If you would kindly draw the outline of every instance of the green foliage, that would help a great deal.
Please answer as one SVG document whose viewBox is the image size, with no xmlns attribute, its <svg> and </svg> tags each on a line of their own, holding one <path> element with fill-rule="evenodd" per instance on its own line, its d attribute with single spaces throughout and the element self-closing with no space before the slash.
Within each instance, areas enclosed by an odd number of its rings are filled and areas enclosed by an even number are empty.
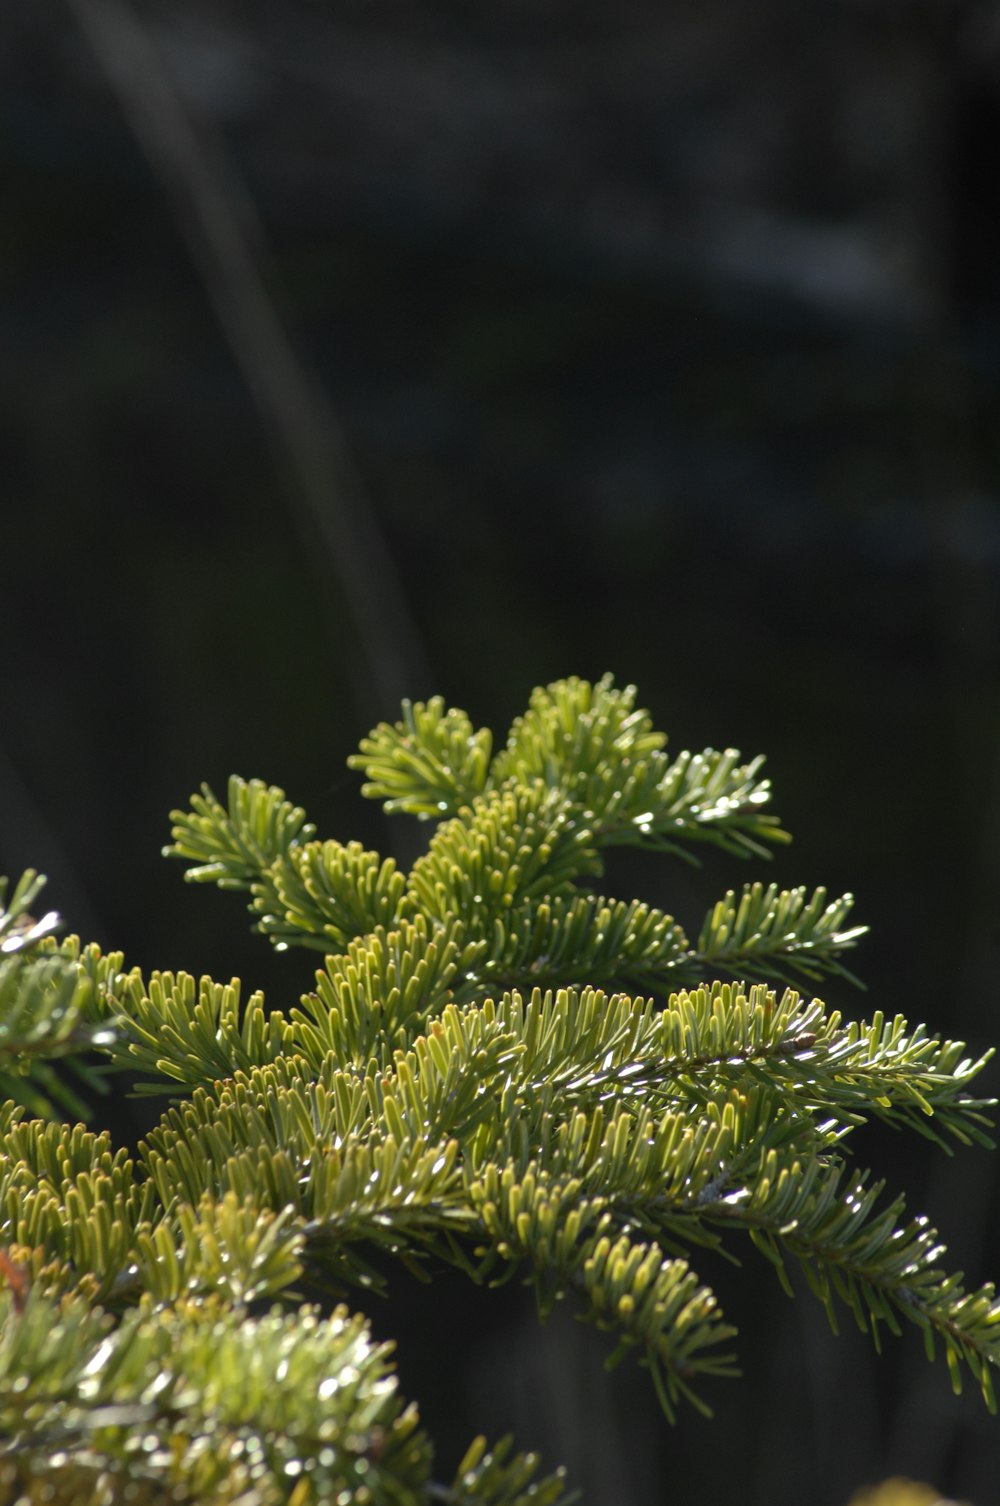
<svg viewBox="0 0 1000 1506">
<path fill-rule="evenodd" d="M 384 801 L 388 812 L 400 811 L 426 818 L 453 815 L 485 791 L 493 736 L 488 730 L 474 731 L 466 712 L 446 708 L 441 696 L 426 703 L 404 701 L 402 720 L 393 726 L 383 723 L 360 743 L 360 753 L 347 759 L 349 766 L 364 771 L 367 781 L 362 788 L 363 795 Z"/>
<path fill-rule="evenodd" d="M 865 933 L 866 927 L 844 927 L 854 901 L 847 894 L 828 904 L 825 888 L 817 888 L 810 898 L 803 886 L 789 891 L 756 883 L 744 886 L 738 900 L 732 890 L 710 911 L 700 934 L 695 958 L 701 970 L 724 971 L 732 977 L 764 962 L 772 976 L 794 980 L 796 975 L 816 980 L 830 973 L 856 980 L 837 958 Z"/>
<path fill-rule="evenodd" d="M 408 905 L 440 923 L 457 916 L 477 934 L 492 922 L 524 903 L 574 894 L 577 879 L 600 874 L 600 863 L 591 832 L 560 792 L 535 784 L 495 791 L 478 798 L 462 814 L 439 827 L 430 842 L 428 852 L 413 865 L 407 889 Z"/>
<path fill-rule="evenodd" d="M 684 842 L 709 841 L 737 855 L 767 854 L 760 842 L 788 840 L 775 817 L 759 811 L 770 797 L 770 781 L 757 778 L 764 759 L 757 757 L 744 766 L 735 750 L 682 753 L 671 762 L 665 755 L 666 735 L 654 731 L 648 712 L 634 710 L 635 688 L 616 689 L 609 675 L 594 685 L 574 677 L 533 691 L 528 712 L 514 721 L 506 748 L 496 761 L 493 778 L 499 783 L 540 781 L 563 792 L 593 827 L 598 845 L 636 845 L 687 856 Z"/>
<path fill-rule="evenodd" d="M 894 1478 L 860 1492 L 851 1499 L 850 1506 L 961 1506 L 958 1502 L 945 1501 L 938 1491 L 929 1486 L 904 1479 Z"/>
<path fill-rule="evenodd" d="M 849 923 L 851 897 L 750 882 L 709 909 L 693 944 L 682 922 L 650 904 L 597 894 L 605 849 L 625 843 L 687 858 L 704 841 L 742 857 L 787 838 L 771 814 L 760 762 L 732 751 L 668 756 L 648 714 L 607 678 L 594 685 L 573 678 L 538 691 L 494 758 L 492 736 L 439 699 L 405 706 L 401 722 L 376 728 L 350 763 L 366 773 L 365 793 L 437 825 L 409 873 L 357 844 L 323 840 L 280 789 L 232 778 L 224 807 L 206 786 L 174 819 L 172 853 L 189 863 L 188 877 L 248 893 L 255 927 L 276 945 L 322 952 L 315 988 L 270 1010 L 260 993 L 179 972 L 143 973 L 26 917 L 35 880 L 22 881 L 0 928 L 0 1071 L 97 1046 L 111 1067 L 139 1074 L 135 1089 L 174 1098 L 133 1157 L 92 1132 L 30 1118 L 12 1100 L 0 1113 L 0 1267 L 6 1287 L 0 1347 L 0 1501 L 172 1501 L 409 1506 L 553 1506 L 569 1500 L 559 1476 L 539 1480 L 536 1460 L 476 1441 L 449 1484 L 435 1479 L 431 1445 L 398 1395 L 386 1352 L 344 1306 L 325 1318 L 302 1295 L 354 1300 L 388 1282 L 394 1261 L 427 1276 L 446 1264 L 485 1284 L 518 1277 L 532 1285 L 542 1317 L 563 1297 L 609 1337 L 608 1364 L 638 1358 L 670 1419 L 735 1369 L 731 1327 L 695 1269 L 698 1249 L 755 1245 L 788 1286 L 787 1263 L 797 1263 L 834 1324 L 845 1310 L 874 1338 L 917 1324 L 931 1356 L 941 1347 L 955 1386 L 970 1372 L 993 1407 L 992 1370 L 1000 1360 L 1000 1308 L 991 1285 L 967 1292 L 943 1267 L 939 1237 L 851 1159 L 852 1135 L 872 1119 L 925 1135 L 942 1148 L 988 1142 L 987 1101 L 971 1090 L 987 1059 L 880 1010 L 863 1022 L 798 991 L 804 979 L 852 980 L 842 959 L 865 930 Z"/>
<path fill-rule="evenodd" d="M 315 835 L 315 827 L 305 821 L 305 812 L 286 801 L 282 790 L 267 787 L 259 780 L 244 781 L 233 775 L 228 785 L 228 807 L 223 807 L 206 784 L 191 800 L 191 812 L 172 812 L 174 844 L 164 852 L 193 861 L 186 877 L 195 882 L 214 882 L 224 889 L 249 889 L 256 878 L 270 866 Z"/>
<path fill-rule="evenodd" d="M 332 1500 L 344 1489 L 348 1499 L 386 1506 L 419 1499 L 428 1475 L 429 1449 L 413 1410 L 400 1406 L 383 1346 L 372 1345 L 363 1321 L 338 1308 L 328 1320 L 306 1306 L 292 1315 L 277 1308 L 259 1318 L 212 1300 L 156 1306 L 147 1297 L 112 1330 L 103 1316 L 75 1301 L 58 1307 L 32 1293 L 19 1313 L 7 1312 L 0 1361 L 0 1430 L 16 1445 L 9 1450 L 18 1476 L 29 1480 L 46 1475 L 57 1492 L 62 1471 L 109 1486 L 139 1481 L 154 1499 L 286 1501 Z"/>
<path fill-rule="evenodd" d="M 110 1023 L 90 1019 L 94 989 L 93 977 L 48 945 L 59 920 L 53 911 L 36 920 L 29 912 L 44 887 L 45 879 L 28 869 L 7 899 L 8 880 L 0 878 L 0 1096 L 28 1106 L 36 1114 L 51 1116 L 61 1109 L 80 1114 L 86 1110 L 72 1083 L 51 1064 L 57 1058 L 71 1058 L 90 1049 L 109 1045 L 114 1035 Z M 99 1092 L 105 1085 L 94 1069 L 78 1059 L 64 1063 L 70 1074 L 85 1088 Z"/>
<path fill-rule="evenodd" d="M 635 709 L 635 687 L 617 689 L 609 675 L 594 685 L 574 677 L 533 691 L 528 711 L 514 722 L 505 747 L 490 764 L 491 732 L 474 730 L 464 711 L 446 710 L 440 697 L 426 704 L 404 702 L 402 721 L 377 727 L 347 762 L 367 774 L 363 794 L 384 800 L 387 812 L 406 811 L 426 819 L 458 814 L 486 792 L 540 785 L 557 792 L 592 831 L 597 846 L 636 845 L 687 855 L 683 842 L 709 841 L 741 856 L 766 853 L 760 842 L 788 840 L 775 817 L 759 811 L 770 797 L 769 781 L 757 777 L 763 761 L 759 756 L 744 766 L 735 750 L 682 753 L 672 762 L 663 754 L 667 736 L 654 730 L 648 712 Z"/>
</svg>

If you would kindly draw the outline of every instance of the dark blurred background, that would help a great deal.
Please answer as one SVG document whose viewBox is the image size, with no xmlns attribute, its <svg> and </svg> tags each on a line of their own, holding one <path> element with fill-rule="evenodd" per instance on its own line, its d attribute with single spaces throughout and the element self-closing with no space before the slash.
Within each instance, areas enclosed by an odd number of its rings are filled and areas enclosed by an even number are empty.
<svg viewBox="0 0 1000 1506">
<path fill-rule="evenodd" d="M 187 885 L 160 855 L 170 808 L 235 771 L 283 785 L 327 834 L 414 854 L 414 833 L 390 829 L 343 764 L 360 735 L 408 696 L 440 693 L 501 733 L 535 684 L 569 673 L 634 681 L 675 748 L 729 745 L 768 754 L 778 810 L 796 836 L 769 876 L 853 891 L 872 932 L 856 959 L 870 992 L 826 991 L 845 1010 L 902 1012 L 982 1048 L 996 1039 L 1000 882 L 1000 209 L 1000 4 L 912 0 L 677 0 L 409 3 L 33 0 L 0 19 L 2 501 L 5 619 L 0 737 L 0 872 L 40 866 L 69 925 L 143 964 L 240 975 L 284 1003 L 311 983 L 309 955 L 276 957 L 247 933 L 239 901 Z M 740 1327 L 745 1381 L 714 1388 L 715 1422 L 663 1423 L 641 1370 L 601 1371 L 604 1340 L 566 1319 L 538 1334 L 524 1293 L 475 1293 L 451 1275 L 427 1290 L 402 1280 L 372 1314 L 451 1469 L 472 1433 L 506 1431 L 570 1466 L 590 1505 L 842 1506 L 856 1487 L 895 1471 L 985 1506 L 999 1500 L 1000 1429 L 973 1394 L 957 1400 L 912 1334 L 877 1359 L 849 1328 L 835 1341 L 811 1298 L 789 1303 L 751 1250 L 745 1271 L 698 1262 Z M 957 1157 L 874 1134 L 859 1149 L 945 1231 L 952 1262 L 977 1281 L 1000 1274 L 997 1159 L 977 1149 Z M 757 873 L 713 858 L 698 875 L 661 862 L 616 866 L 612 880 L 693 922 L 727 886 Z M 135 1138 L 151 1108 L 124 1102 L 97 1112 Z"/>
</svg>

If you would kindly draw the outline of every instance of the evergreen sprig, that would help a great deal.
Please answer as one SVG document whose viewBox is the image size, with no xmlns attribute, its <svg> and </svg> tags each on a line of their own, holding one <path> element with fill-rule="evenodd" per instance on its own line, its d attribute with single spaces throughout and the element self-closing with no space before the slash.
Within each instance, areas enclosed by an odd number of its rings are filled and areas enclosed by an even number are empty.
<svg viewBox="0 0 1000 1506">
<path fill-rule="evenodd" d="M 193 880 L 247 893 L 255 927 L 275 945 L 322 952 L 314 988 L 274 1009 L 238 982 L 126 967 L 121 954 L 54 937 L 55 917 L 30 918 L 40 881 L 27 874 L 0 915 L 0 1072 L 39 1088 L 56 1057 L 96 1048 L 142 1090 L 174 1098 L 132 1157 L 103 1135 L 25 1115 L 52 1106 L 9 1089 L 0 1124 L 0 1499 L 77 1506 L 93 1501 L 372 1506 L 561 1506 L 570 1499 L 559 1475 L 539 1479 L 536 1459 L 476 1441 L 450 1482 L 435 1480 L 431 1447 L 360 1316 L 303 1306 L 302 1291 L 353 1301 L 390 1280 L 393 1260 L 425 1276 L 446 1263 L 487 1284 L 519 1276 L 534 1288 L 542 1316 L 563 1296 L 611 1339 L 610 1364 L 630 1353 L 646 1366 L 668 1417 L 687 1401 L 707 1411 L 704 1386 L 733 1373 L 732 1330 L 691 1259 L 747 1236 L 787 1280 L 794 1260 L 834 1322 L 842 1307 L 875 1339 L 911 1320 L 946 1357 L 954 1385 L 971 1372 L 990 1407 L 1000 1350 L 1000 1304 L 991 1285 L 968 1291 L 943 1266 L 939 1236 L 850 1159 L 853 1131 L 872 1120 L 923 1134 L 941 1146 L 989 1142 L 988 1101 L 972 1090 L 988 1059 L 880 1009 L 861 1021 L 797 990 L 805 979 L 853 980 L 841 958 L 861 939 L 848 896 L 750 882 L 709 909 L 695 942 L 666 910 L 593 892 L 608 847 L 631 844 L 686 856 L 705 840 L 741 857 L 782 839 L 758 760 L 711 750 L 669 758 L 649 715 L 607 677 L 593 685 L 573 678 L 537 691 L 495 757 L 492 734 L 440 700 L 404 705 L 401 722 L 375 728 L 350 763 L 366 772 L 365 793 L 437 825 L 409 874 L 359 844 L 324 840 L 278 787 L 232 778 L 225 806 L 205 787 L 174 820 L 172 847 Z"/>
<path fill-rule="evenodd" d="M 77 1302 L 59 1306 L 32 1293 L 19 1313 L 8 1296 L 0 1352 L 0 1476 L 13 1485 L 46 1478 L 52 1498 L 58 1499 L 64 1471 L 78 1500 L 89 1483 L 94 1499 L 113 1482 L 122 1501 L 132 1498 L 122 1487 L 134 1481 L 151 1500 L 287 1502 L 330 1501 L 346 1490 L 348 1499 L 380 1506 L 400 1506 L 424 1495 L 430 1463 L 429 1444 L 417 1425 L 416 1413 L 399 1402 L 384 1346 L 372 1345 L 363 1321 L 338 1308 L 328 1319 L 306 1306 L 291 1314 L 276 1308 L 259 1318 L 210 1299 L 156 1307 L 146 1298 L 113 1329 L 104 1315 Z"/>
<path fill-rule="evenodd" d="M 382 723 L 361 741 L 359 754 L 349 756 L 348 766 L 362 770 L 367 777 L 361 793 L 370 798 L 384 800 L 386 812 L 405 812 L 426 819 L 454 815 L 487 789 L 493 735 L 486 729 L 475 731 L 465 711 L 446 707 L 442 697 L 434 697 L 428 703 L 403 701 L 401 720 L 395 724 Z"/>
<path fill-rule="evenodd" d="M 52 1116 L 60 1110 L 85 1114 L 85 1104 L 67 1074 L 84 1090 L 103 1091 L 105 1082 L 94 1067 L 80 1059 L 82 1053 L 111 1045 L 115 1032 L 111 1020 L 93 1018 L 93 980 L 51 944 L 60 919 L 53 910 L 36 919 L 31 912 L 45 885 L 45 878 L 27 869 L 7 899 L 8 881 L 0 878 L 0 1096 L 23 1104 L 39 1115 Z M 52 1065 L 58 1058 L 66 1058 L 62 1073 Z"/>
<path fill-rule="evenodd" d="M 840 954 L 854 946 L 868 927 L 845 925 L 854 900 L 848 893 L 828 903 L 826 890 L 820 886 L 810 896 L 803 885 L 788 891 L 758 883 L 744 885 L 738 899 L 733 890 L 717 903 L 706 918 L 692 958 L 702 973 L 723 971 L 735 978 L 763 964 L 773 977 L 795 980 L 799 977 L 816 980 L 830 973 L 859 982 L 839 960 Z"/>
<path fill-rule="evenodd" d="M 405 704 L 402 722 L 378 725 L 348 762 L 368 776 L 362 793 L 384 800 L 386 811 L 404 810 L 426 819 L 458 814 L 479 795 L 509 787 L 522 789 L 537 783 L 560 793 L 593 830 L 597 846 L 638 845 L 691 858 L 683 843 L 709 841 L 739 856 L 768 854 L 762 843 L 788 840 L 776 818 L 759 810 L 770 798 L 770 781 L 758 777 L 764 759 L 758 757 L 743 765 L 736 750 L 682 753 L 671 762 L 663 751 L 667 735 L 654 730 L 648 712 L 635 709 L 635 687 L 617 688 L 609 674 L 595 684 L 573 677 L 533 691 L 527 712 L 514 720 L 505 748 L 489 763 L 492 735 L 486 730 L 475 732 L 465 712 L 446 711 L 439 697 L 428 703 Z"/>
</svg>

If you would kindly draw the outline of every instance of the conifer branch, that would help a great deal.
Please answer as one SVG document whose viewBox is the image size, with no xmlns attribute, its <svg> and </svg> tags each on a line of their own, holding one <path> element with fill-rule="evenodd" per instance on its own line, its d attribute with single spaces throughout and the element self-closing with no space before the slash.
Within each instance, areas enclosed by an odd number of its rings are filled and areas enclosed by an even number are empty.
<svg viewBox="0 0 1000 1506">
<path fill-rule="evenodd" d="M 590 984 L 599 986 L 611 982 L 639 989 L 655 989 L 681 972 L 694 956 L 682 928 L 668 915 L 637 900 L 627 903 L 592 895 L 572 895 L 521 904 L 494 919 L 488 943 L 482 947 L 481 956 L 470 960 L 463 977 L 455 983 L 455 996 L 460 1002 L 480 998 L 489 993 Z"/>
<path fill-rule="evenodd" d="M 488 790 L 523 789 L 534 783 L 560 790 L 585 824 L 592 828 L 597 846 L 636 845 L 693 859 L 684 843 L 710 842 L 738 856 L 769 854 L 762 843 L 788 840 L 777 819 L 759 809 L 770 799 L 770 781 L 759 777 L 762 757 L 743 765 L 736 750 L 683 753 L 671 762 L 663 751 L 667 736 L 654 730 L 648 712 L 635 709 L 635 687 L 616 688 L 610 674 L 594 685 L 573 677 L 533 691 L 528 711 L 514 722 L 505 747 L 487 767 L 492 739 L 488 731 L 474 732 L 465 712 L 445 709 L 442 699 L 405 706 L 402 722 L 377 726 L 349 762 L 368 776 L 362 793 L 385 801 L 387 811 L 405 810 L 425 818 L 456 814 Z"/>
<path fill-rule="evenodd" d="M 347 758 L 348 766 L 363 771 L 367 781 L 362 787 L 363 796 L 383 800 L 387 813 L 402 811 L 424 819 L 455 815 L 486 790 L 493 735 L 486 729 L 475 731 L 465 711 L 446 708 L 442 697 L 434 697 L 428 703 L 402 701 L 402 719 L 394 724 L 382 723 L 360 742 L 360 752 Z"/>
<path fill-rule="evenodd" d="M 479 797 L 457 817 L 441 826 L 432 838 L 428 852 L 412 866 L 406 894 L 412 907 L 442 923 L 457 916 L 477 934 L 521 903 L 572 895 L 577 880 L 600 873 L 601 867 L 589 825 L 582 821 L 560 792 L 539 784 L 503 789 Z"/>
<path fill-rule="evenodd" d="M 847 1178 L 843 1165 L 782 1164 L 771 1150 L 750 1190 L 742 1188 L 697 1202 L 697 1218 L 745 1228 L 754 1242 L 774 1264 L 786 1290 L 792 1295 L 782 1257 L 782 1246 L 798 1258 L 812 1291 L 821 1300 L 836 1333 L 835 1298 L 847 1305 L 861 1330 L 870 1332 L 878 1348 L 881 1322 L 895 1335 L 901 1333 L 897 1313 L 923 1328 L 928 1356 L 933 1359 L 936 1338 L 943 1342 L 955 1393 L 961 1392 L 962 1366 L 970 1369 L 979 1383 L 990 1412 L 997 1410 L 991 1368 L 1000 1364 L 1000 1301 L 991 1282 L 968 1294 L 957 1277 L 943 1272 L 937 1262 L 946 1251 L 936 1232 L 922 1216 L 900 1226 L 903 1198 L 878 1208 L 883 1182 L 869 1183 L 865 1173 Z"/>
<path fill-rule="evenodd" d="M 164 848 L 164 855 L 179 857 L 194 863 L 185 876 L 191 882 L 213 882 L 223 889 L 248 890 L 273 863 L 315 835 L 315 827 L 306 821 L 305 812 L 287 801 L 281 789 L 265 786 L 261 780 L 245 781 L 233 775 L 228 782 L 228 804 L 224 807 L 206 783 L 191 799 L 191 811 L 171 811 L 173 843 Z"/>
<path fill-rule="evenodd" d="M 359 842 L 343 844 L 331 840 L 302 844 L 274 861 L 252 886 L 252 911 L 260 917 L 256 929 L 268 937 L 279 951 L 296 944 L 327 953 L 382 926 L 391 926 L 397 917 L 406 881 L 392 858 L 381 859 L 378 853 L 364 849 Z"/>
<path fill-rule="evenodd" d="M 374 1506 L 394 1506 L 423 1497 L 430 1471 L 430 1449 L 413 1409 L 402 1406 L 387 1361 L 387 1347 L 372 1345 L 364 1322 L 339 1308 L 328 1320 L 306 1306 L 293 1315 L 276 1309 L 258 1319 L 211 1301 L 185 1302 L 157 1310 L 146 1301 L 112 1330 L 105 1315 L 78 1302 L 56 1306 L 33 1292 L 23 1312 L 0 1318 L 6 1342 L 0 1349 L 0 1431 L 6 1440 L 1 1451 L 23 1482 L 53 1473 L 57 1489 L 68 1466 L 76 1478 L 117 1476 L 151 1490 L 178 1487 L 194 1500 L 224 1489 L 267 1501 L 286 1499 L 287 1481 L 305 1477 L 317 1499 L 333 1499 L 344 1490 L 353 1501 L 364 1486 Z"/>
<path fill-rule="evenodd" d="M 587 1201 L 577 1179 L 551 1180 L 529 1168 L 520 1180 L 510 1165 L 501 1172 L 492 1165 L 472 1191 L 493 1250 L 502 1260 L 532 1265 L 541 1312 L 545 1313 L 564 1292 L 573 1291 L 591 1322 L 616 1334 L 618 1342 L 609 1363 L 614 1364 L 635 1347 L 651 1374 L 666 1415 L 673 1420 L 681 1397 L 708 1413 L 691 1384 L 698 1375 L 735 1375 L 732 1355 L 713 1350 L 736 1332 L 722 1321 L 713 1292 L 700 1284 L 685 1260 L 665 1258 L 657 1243 L 639 1243 L 614 1230 L 612 1218 L 599 1199 Z"/>
<path fill-rule="evenodd" d="M 24 873 L 7 901 L 8 880 L 0 878 L 0 1094 L 50 1118 L 60 1110 L 86 1115 L 86 1106 L 65 1075 L 66 1070 L 90 1091 L 105 1091 L 103 1079 L 93 1068 L 78 1059 L 83 1053 L 111 1045 L 115 1037 L 114 1023 L 94 1018 L 92 980 L 58 950 L 53 937 L 61 922 L 53 910 L 37 919 L 30 913 L 47 880 L 30 869 Z M 63 1075 L 51 1064 L 65 1057 Z"/>
<path fill-rule="evenodd" d="M 732 891 L 710 912 L 695 947 L 673 917 L 640 902 L 626 903 L 592 895 L 580 895 L 521 905 L 494 920 L 491 940 L 481 962 L 471 967 L 456 993 L 460 999 L 474 998 L 493 987 L 503 989 L 597 985 L 663 994 L 711 975 L 746 976 L 752 967 L 791 982 L 834 974 L 858 982 L 838 960 L 840 953 L 854 946 L 868 928 L 842 926 L 853 900 L 847 895 L 827 906 L 825 889 L 817 889 L 808 901 L 804 888 L 787 891 L 759 885 L 746 886 L 738 905 Z"/>
<path fill-rule="evenodd" d="M 541 1480 L 534 1479 L 539 1464 L 536 1454 L 512 1455 L 513 1440 L 508 1436 L 489 1449 L 484 1437 L 479 1437 L 473 1442 L 459 1466 L 451 1487 L 444 1487 L 432 1484 L 429 1493 L 430 1499 L 444 1506 L 538 1506 L 569 1506 L 579 1498 L 578 1493 L 565 1491 L 563 1470 Z"/>
<path fill-rule="evenodd" d="M 404 920 L 390 932 L 379 926 L 362 940 L 351 943 L 345 954 L 326 957 L 324 968 L 317 973 L 317 990 L 302 997 L 301 1008 L 290 1012 L 296 1043 L 311 1060 L 323 1060 L 331 1051 L 340 1063 L 362 1065 L 374 1057 L 389 1068 L 396 1049 L 405 1049 L 412 1038 L 462 992 L 462 984 L 471 981 L 470 966 L 485 954 L 486 942 L 464 944 L 464 929 L 457 921 L 435 927 L 418 911 L 411 920 Z"/>
<path fill-rule="evenodd" d="M 744 884 L 739 899 L 731 889 L 708 914 L 688 966 L 700 978 L 724 970 L 728 976 L 741 977 L 765 967 L 771 976 L 795 982 L 797 975 L 815 980 L 832 973 L 859 982 L 838 960 L 842 952 L 853 947 L 869 928 L 844 924 L 854 902 L 848 893 L 827 904 L 827 892 L 821 886 L 810 897 L 804 887 L 780 891 L 777 885 Z"/>
<path fill-rule="evenodd" d="M 137 968 L 117 978 L 115 1004 L 125 1011 L 119 1037 L 111 1052 L 114 1066 L 156 1074 L 135 1083 L 134 1092 L 164 1095 L 179 1086 L 188 1089 L 270 1062 L 295 1048 L 295 1034 L 281 1011 L 265 1011 L 263 994 L 257 990 L 243 1005 L 238 978 L 223 986 L 206 975 L 197 980 L 187 973 L 153 972 L 146 981 Z"/>
<path fill-rule="evenodd" d="M 126 1478 L 140 1506 L 162 1502 L 160 1457 L 171 1459 L 171 1488 L 271 1504 L 333 1498 L 376 1506 L 564 1506 L 562 1477 L 537 1478 L 537 1460 L 476 1441 L 450 1485 L 431 1481 L 430 1451 L 362 1319 L 339 1310 L 327 1324 L 301 1305 L 297 1283 L 338 1295 L 384 1285 L 388 1257 L 424 1276 L 447 1263 L 481 1283 L 520 1275 L 534 1287 L 542 1315 L 564 1294 L 613 1339 L 612 1364 L 630 1352 L 647 1366 L 668 1417 L 686 1400 L 705 1410 L 699 1383 L 733 1373 L 729 1328 L 688 1258 L 743 1231 L 780 1270 L 792 1256 L 832 1318 L 843 1304 L 875 1339 L 910 1319 L 944 1352 L 956 1386 L 969 1370 L 993 1406 L 992 1368 L 1000 1362 L 1000 1306 L 991 1285 L 968 1291 L 942 1268 L 938 1235 L 847 1162 L 851 1131 L 873 1118 L 939 1143 L 989 1143 L 988 1101 L 972 1090 L 987 1061 L 895 1013 L 852 1022 L 818 999 L 741 978 L 851 977 L 842 960 L 864 932 L 849 922 L 851 898 L 750 883 L 712 907 L 695 943 L 665 911 L 590 893 L 605 848 L 626 843 L 684 852 L 705 839 L 741 856 L 785 835 L 762 809 L 770 795 L 758 761 L 711 751 L 669 759 L 648 714 L 607 677 L 595 685 L 568 679 L 538 691 L 495 758 L 491 735 L 436 698 L 375 729 L 351 763 L 367 772 L 366 793 L 438 825 L 409 874 L 356 843 L 324 842 L 280 789 L 233 778 L 224 807 L 206 787 L 174 821 L 172 853 L 192 865 L 187 877 L 248 893 L 255 926 L 280 948 L 298 945 L 324 953 L 315 988 L 275 1011 L 235 981 L 139 970 L 28 915 L 39 885 L 29 874 L 0 915 L 0 1071 L 43 1085 L 54 1058 L 97 1046 L 114 1067 L 140 1073 L 137 1089 L 176 1097 L 132 1158 L 103 1135 L 29 1118 L 12 1100 L 0 1107 L 0 1437 L 2 1482 L 42 1478 L 55 1506 L 83 1506 L 99 1477 L 112 1495 Z M 155 1446 L 135 1464 L 138 1429 Z"/>
</svg>

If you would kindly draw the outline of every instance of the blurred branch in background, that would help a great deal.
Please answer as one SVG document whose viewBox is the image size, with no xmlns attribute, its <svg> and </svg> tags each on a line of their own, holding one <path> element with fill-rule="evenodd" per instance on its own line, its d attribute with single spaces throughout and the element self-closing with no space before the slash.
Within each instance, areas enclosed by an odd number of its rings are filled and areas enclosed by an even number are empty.
<svg viewBox="0 0 1000 1506">
<path fill-rule="evenodd" d="M 893 1478 L 869 1489 L 864 1489 L 851 1499 L 850 1506 L 962 1506 L 957 1502 L 946 1500 L 935 1490 L 929 1486 L 900 1478 Z"/>
<path fill-rule="evenodd" d="M 393 710 L 414 685 L 431 688 L 417 628 L 406 606 L 404 588 L 369 505 L 330 399 L 299 356 L 267 290 L 261 250 L 255 250 L 245 224 L 249 204 L 235 180 L 223 146 L 203 120 L 195 124 L 146 25 L 125 0 L 70 0 L 70 5 L 95 52 L 126 117 L 161 184 L 235 358 L 291 476 L 290 502 L 305 554 L 316 577 L 319 600 L 326 606 L 340 593 L 350 611 L 358 641 L 350 646 L 334 643 L 338 657 L 348 662 L 359 711 L 372 720 Z M 260 248 L 262 237 L 256 226 L 253 239 Z"/>
</svg>

